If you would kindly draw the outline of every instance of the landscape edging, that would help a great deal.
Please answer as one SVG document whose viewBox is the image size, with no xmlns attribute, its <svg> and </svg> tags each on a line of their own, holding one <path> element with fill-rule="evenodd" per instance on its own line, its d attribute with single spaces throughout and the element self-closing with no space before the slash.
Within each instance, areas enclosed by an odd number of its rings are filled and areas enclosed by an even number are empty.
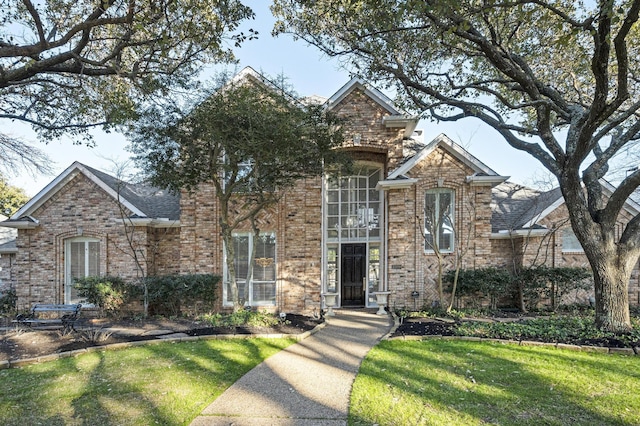
<svg viewBox="0 0 640 426">
<path fill-rule="evenodd" d="M 299 334 L 229 334 L 211 335 L 164 338 L 127 342 L 123 342 L 106 345 L 100 345 L 76 350 L 45 355 L 37 357 L 0 361 L 0 370 L 12 368 L 18 368 L 30 365 L 72 357 L 92 352 L 122 349 L 139 346 L 157 344 L 167 342 L 181 342 L 201 340 L 247 339 L 252 338 L 292 338 L 299 342 L 309 337 L 325 327 L 326 327 L 326 322 L 317 325 L 312 329 Z"/>
<path fill-rule="evenodd" d="M 393 314 L 394 324 L 390 332 L 381 339 L 386 340 L 405 340 L 414 341 L 434 339 L 451 340 L 457 340 L 481 342 L 508 344 L 514 344 L 520 346 L 532 346 L 553 347 L 559 349 L 589 352 L 594 352 L 635 356 L 640 356 L 640 347 L 628 348 L 585 346 L 561 343 L 555 343 L 521 340 L 513 340 L 467 336 L 420 335 L 393 336 L 400 324 L 397 315 Z"/>
</svg>

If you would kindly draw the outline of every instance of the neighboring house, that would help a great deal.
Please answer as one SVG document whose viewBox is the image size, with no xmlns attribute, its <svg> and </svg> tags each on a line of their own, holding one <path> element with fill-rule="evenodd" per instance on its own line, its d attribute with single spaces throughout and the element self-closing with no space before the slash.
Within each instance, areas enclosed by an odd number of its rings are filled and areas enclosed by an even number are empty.
<svg viewBox="0 0 640 426">
<path fill-rule="evenodd" d="M 261 237 L 253 237 L 249 224 L 235 232 L 236 269 L 240 286 L 249 285 L 249 306 L 288 312 L 307 313 L 321 308 L 324 294 L 336 294 L 339 307 L 376 307 L 375 292 L 390 291 L 389 306 L 419 308 L 438 302 L 436 286 L 439 256 L 448 270 L 460 255 L 463 268 L 498 266 L 514 269 L 540 263 L 553 266 L 587 266 L 587 261 L 570 229 L 560 191 L 540 192 L 511 183 L 443 134 L 425 144 L 416 128 L 418 119 L 402 112 L 382 93 L 355 78 L 324 102 L 325 107 L 346 119 L 347 149 L 357 163 L 352 176 L 305 179 L 284 194 L 279 204 L 260 215 Z M 68 302 L 77 300 L 71 285 L 75 276 L 115 274 L 128 279 L 146 275 L 173 273 L 213 273 L 226 276 L 224 255 L 213 185 L 202 184 L 197 191 L 174 196 L 156 188 L 128 184 L 82 164 L 73 164 L 1 226 L 17 229 L 15 261 L 11 267 L 20 307 L 36 302 Z M 255 245 L 257 251 L 252 282 L 245 283 L 249 254 Z M 635 271 L 629 292 L 633 303 L 639 303 L 638 275 Z M 219 289 L 219 308 L 232 307 L 225 284 Z M 245 69 L 240 76 L 269 83 L 253 70 Z M 627 206 L 628 215 L 636 215 L 640 208 L 633 202 Z M 444 219 L 433 225 L 428 212 L 434 212 Z M 441 256 L 432 250 L 435 243 Z"/>
</svg>

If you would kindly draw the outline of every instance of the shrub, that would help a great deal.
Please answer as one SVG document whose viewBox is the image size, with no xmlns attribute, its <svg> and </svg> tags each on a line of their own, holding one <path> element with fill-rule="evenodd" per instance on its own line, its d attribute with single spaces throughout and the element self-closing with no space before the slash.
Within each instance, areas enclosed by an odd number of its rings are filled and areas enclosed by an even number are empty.
<svg viewBox="0 0 640 426">
<path fill-rule="evenodd" d="M 499 297 L 513 297 L 513 286 L 511 274 L 505 268 L 485 267 L 487 268 L 469 269 L 464 269 L 459 271 L 456 295 L 462 297 L 468 296 L 476 298 L 489 299 L 491 309 L 496 309 Z M 447 283 L 452 284 L 455 271 L 448 271 L 445 275 L 444 279 Z"/>
<path fill-rule="evenodd" d="M 12 314 L 16 312 L 16 307 L 17 297 L 15 289 L 8 289 L 0 294 L 0 314 Z"/>
<path fill-rule="evenodd" d="M 280 318 L 270 313 L 266 312 L 246 310 L 242 310 L 226 315 L 222 315 L 218 313 L 203 315 L 200 318 L 215 327 L 223 326 L 232 327 L 238 326 L 271 327 L 277 325 L 281 322 Z"/>
<path fill-rule="evenodd" d="M 94 276 L 89 277 L 79 278 L 75 280 L 74 286 L 78 291 L 79 296 L 85 298 L 87 302 L 93 304 L 109 316 L 113 316 L 118 315 L 123 304 L 131 300 L 139 294 L 134 286 L 124 281 L 122 278 L 114 276 L 106 276 L 102 277 Z"/>
<path fill-rule="evenodd" d="M 574 291 L 588 290 L 593 288 L 593 284 L 591 272 L 586 268 L 574 267 L 562 267 L 552 268 L 544 266 L 525 269 L 519 272 L 517 278 L 523 281 L 523 296 L 526 304 L 529 309 L 535 309 L 543 298 L 548 300 L 551 309 L 555 311 L 560 305 L 564 296 Z"/>
<path fill-rule="evenodd" d="M 144 281 L 147 287 L 148 293 L 149 312 L 156 315 L 175 316 L 182 314 L 183 308 L 187 307 L 194 310 L 199 303 L 205 310 L 212 311 L 216 300 L 217 286 L 220 281 L 220 276 L 209 274 L 192 274 L 190 275 L 171 275 L 147 277 Z"/>
</svg>

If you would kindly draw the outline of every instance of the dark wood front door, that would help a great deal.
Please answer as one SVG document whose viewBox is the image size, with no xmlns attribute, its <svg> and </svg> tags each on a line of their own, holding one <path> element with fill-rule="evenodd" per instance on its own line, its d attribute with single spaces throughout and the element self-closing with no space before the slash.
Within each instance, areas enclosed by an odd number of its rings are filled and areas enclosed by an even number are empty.
<svg viewBox="0 0 640 426">
<path fill-rule="evenodd" d="M 366 260 L 366 244 L 343 244 L 341 248 L 341 306 L 364 306 L 365 298 L 364 284 Z"/>
</svg>

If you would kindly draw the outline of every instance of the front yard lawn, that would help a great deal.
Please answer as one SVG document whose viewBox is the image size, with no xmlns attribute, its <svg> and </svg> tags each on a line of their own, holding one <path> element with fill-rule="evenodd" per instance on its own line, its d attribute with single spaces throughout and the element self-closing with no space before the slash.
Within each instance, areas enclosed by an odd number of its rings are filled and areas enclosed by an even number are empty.
<svg viewBox="0 0 640 426">
<path fill-rule="evenodd" d="M 191 342 L 153 344 L 122 350 L 94 352 L 78 356 L 16 369 L 0 370 L 0 424 L 5 425 L 180 425 L 187 424 L 231 384 L 263 360 L 293 343 L 292 339 L 255 339 L 203 340 Z"/>
<path fill-rule="evenodd" d="M 495 343 L 434 339 L 420 341 L 384 340 L 369 352 L 361 367 L 353 387 L 349 420 L 350 425 L 475 425 L 490 424 L 513 425 L 640 425 L 640 393 L 636 392 L 640 385 L 640 356 L 625 356 Z"/>
</svg>

